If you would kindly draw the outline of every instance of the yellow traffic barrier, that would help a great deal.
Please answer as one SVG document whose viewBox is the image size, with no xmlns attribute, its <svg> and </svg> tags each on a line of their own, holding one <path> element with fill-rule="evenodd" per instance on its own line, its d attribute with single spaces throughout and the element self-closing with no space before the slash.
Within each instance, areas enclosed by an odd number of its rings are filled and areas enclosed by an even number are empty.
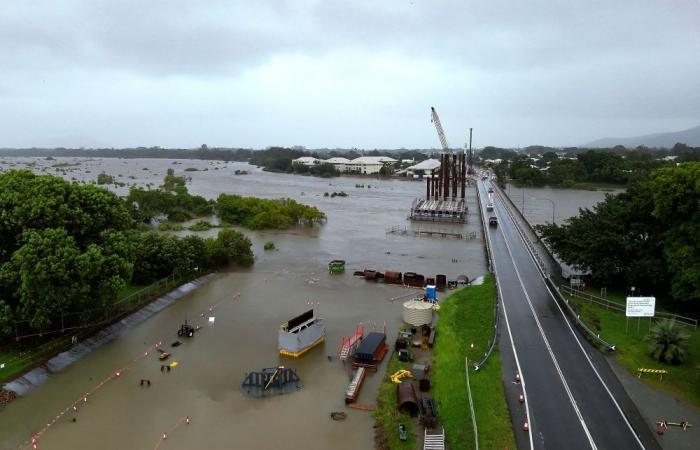
<svg viewBox="0 0 700 450">
<path fill-rule="evenodd" d="M 641 380 L 641 375 L 644 373 L 658 374 L 660 376 L 660 380 L 663 380 L 663 375 L 668 374 L 668 371 L 663 369 L 638 368 L 637 371 L 637 375 Z"/>
</svg>

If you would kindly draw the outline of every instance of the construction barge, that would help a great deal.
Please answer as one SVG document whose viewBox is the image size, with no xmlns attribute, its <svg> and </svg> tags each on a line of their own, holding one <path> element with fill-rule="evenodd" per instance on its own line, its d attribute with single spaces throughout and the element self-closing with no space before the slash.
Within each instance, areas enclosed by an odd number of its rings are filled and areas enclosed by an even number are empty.
<svg viewBox="0 0 700 450">
<path fill-rule="evenodd" d="M 315 317 L 313 308 L 281 325 L 278 334 L 278 348 L 281 355 L 295 358 L 300 356 L 325 341 L 326 331 L 325 319 Z"/>
<path fill-rule="evenodd" d="M 386 343 L 386 334 L 382 332 L 371 332 L 363 339 L 355 352 L 353 359 L 353 367 L 358 368 L 365 368 L 368 370 L 376 371 L 380 363 L 381 363 L 388 351 L 388 346 Z"/>
</svg>

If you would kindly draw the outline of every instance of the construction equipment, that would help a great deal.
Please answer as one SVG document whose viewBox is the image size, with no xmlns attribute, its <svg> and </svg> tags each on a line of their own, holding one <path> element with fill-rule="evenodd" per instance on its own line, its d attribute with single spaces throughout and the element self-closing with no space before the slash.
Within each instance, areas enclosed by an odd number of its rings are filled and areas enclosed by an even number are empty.
<svg viewBox="0 0 700 450">
<path fill-rule="evenodd" d="M 435 125 L 438 135 L 440 141 L 444 152 L 451 153 L 448 142 L 447 141 L 438 115 L 434 107 L 431 107 L 431 122 Z"/>
<path fill-rule="evenodd" d="M 399 370 L 390 376 L 391 381 L 396 384 L 401 384 L 403 378 L 412 378 L 412 374 L 410 371 L 402 369 L 403 370 Z"/>
<path fill-rule="evenodd" d="M 472 134 L 473 130 L 471 127 L 469 130 L 469 138 L 468 157 L 467 170 L 467 174 L 472 175 L 476 173 L 474 169 L 473 168 L 473 161 L 472 140 Z"/>
<path fill-rule="evenodd" d="M 431 198 L 436 199 L 448 200 L 450 197 L 454 201 L 458 196 L 458 192 L 461 187 L 461 199 L 465 198 L 466 177 L 467 173 L 466 154 L 463 152 L 456 154 L 451 151 L 438 115 L 435 108 L 431 106 L 431 121 L 435 127 L 443 150 L 440 159 L 441 164 L 439 170 L 437 179 L 433 178 L 432 173 L 429 181 L 427 200 Z"/>
</svg>

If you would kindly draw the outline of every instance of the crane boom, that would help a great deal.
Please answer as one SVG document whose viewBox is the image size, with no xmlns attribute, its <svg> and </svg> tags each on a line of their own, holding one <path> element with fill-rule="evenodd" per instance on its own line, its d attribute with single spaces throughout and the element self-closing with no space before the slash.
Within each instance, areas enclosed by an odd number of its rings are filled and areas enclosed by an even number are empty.
<svg viewBox="0 0 700 450">
<path fill-rule="evenodd" d="M 450 152 L 449 145 L 447 141 L 438 115 L 434 107 L 431 107 L 431 122 L 433 122 L 438 134 L 444 152 Z"/>
</svg>

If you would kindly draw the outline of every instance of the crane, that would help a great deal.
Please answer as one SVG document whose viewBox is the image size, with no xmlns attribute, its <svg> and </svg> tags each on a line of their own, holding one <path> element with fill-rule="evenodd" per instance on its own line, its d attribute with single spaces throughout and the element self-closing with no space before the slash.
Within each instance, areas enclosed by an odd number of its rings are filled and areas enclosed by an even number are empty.
<svg viewBox="0 0 700 450">
<path fill-rule="evenodd" d="M 446 153 L 450 152 L 449 145 L 447 141 L 438 115 L 434 107 L 431 107 L 431 121 L 434 125 L 436 129 L 444 152 Z"/>
<path fill-rule="evenodd" d="M 471 175 L 475 174 L 475 170 L 473 168 L 473 162 L 472 141 L 472 133 L 473 129 L 471 127 L 469 130 L 469 142 L 468 153 L 467 174 Z"/>
</svg>

